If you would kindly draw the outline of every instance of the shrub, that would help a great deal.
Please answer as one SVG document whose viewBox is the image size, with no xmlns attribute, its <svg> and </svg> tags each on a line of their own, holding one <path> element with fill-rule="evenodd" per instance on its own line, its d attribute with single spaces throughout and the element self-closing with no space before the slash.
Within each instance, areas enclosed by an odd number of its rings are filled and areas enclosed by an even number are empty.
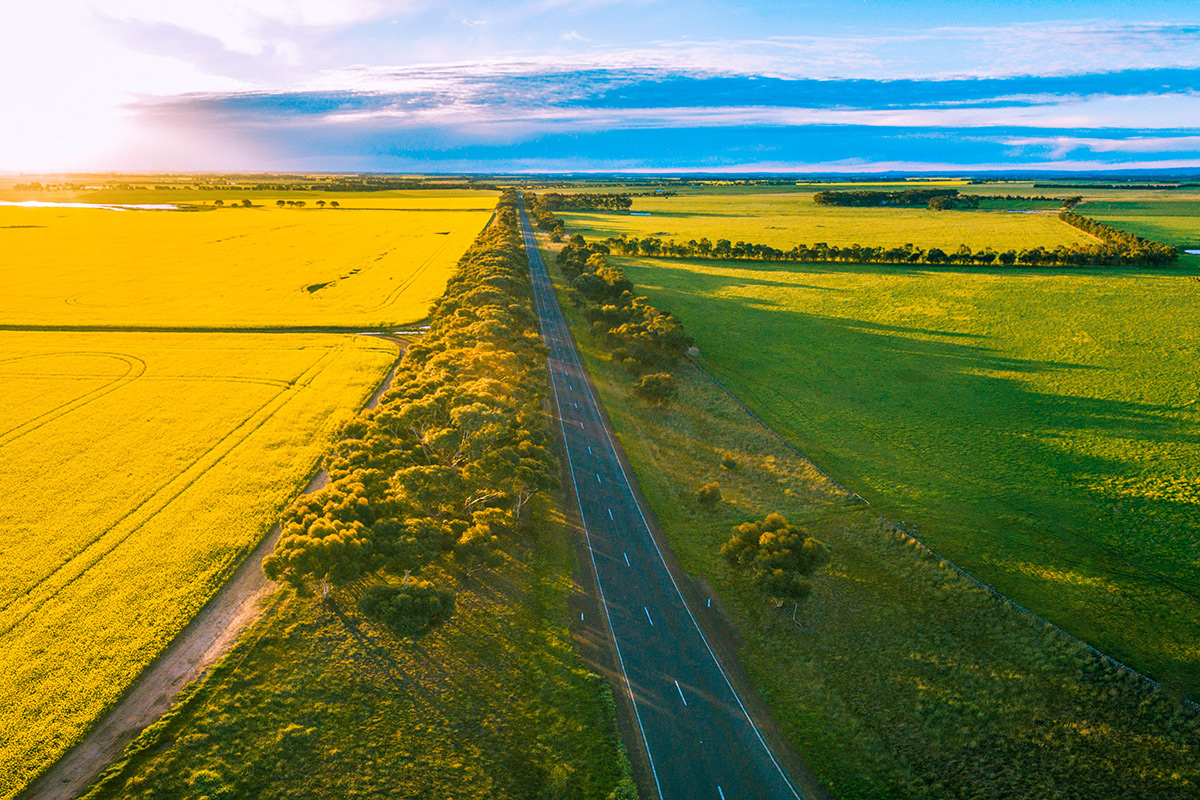
<svg viewBox="0 0 1200 800">
<path fill-rule="evenodd" d="M 455 606 L 455 595 L 452 590 L 439 588 L 426 581 L 410 581 L 402 586 L 376 584 L 370 587 L 359 600 L 359 608 L 365 615 L 377 619 L 398 635 L 414 636 L 425 632 L 450 618 L 453 614 Z"/>
<path fill-rule="evenodd" d="M 731 471 L 736 471 L 739 467 L 739 463 L 731 452 L 726 451 L 721 458 L 721 464 L 724 469 Z"/>
<path fill-rule="evenodd" d="M 704 484 L 697 492 L 697 502 L 703 507 L 710 510 L 714 509 L 719 503 L 721 499 L 721 493 L 719 484 L 715 481 Z"/>
<path fill-rule="evenodd" d="M 761 521 L 745 523 L 734 528 L 733 535 L 722 547 L 722 555 L 735 567 L 744 569 L 749 572 L 755 584 L 772 597 L 797 601 L 805 598 L 812 590 L 807 578 L 829 560 L 829 550 L 822 542 L 809 536 L 801 529 L 790 524 L 780 514 L 771 514 Z"/>
<path fill-rule="evenodd" d="M 678 387 L 675 377 L 668 373 L 653 373 L 644 376 L 634 383 L 633 390 L 634 395 L 655 405 L 660 406 L 665 405 L 678 396 Z"/>
</svg>

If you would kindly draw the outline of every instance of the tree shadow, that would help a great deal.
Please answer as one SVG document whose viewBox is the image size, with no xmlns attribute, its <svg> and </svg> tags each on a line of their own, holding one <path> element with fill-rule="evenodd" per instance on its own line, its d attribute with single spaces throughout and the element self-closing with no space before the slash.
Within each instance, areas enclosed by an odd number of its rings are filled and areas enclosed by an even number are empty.
<svg viewBox="0 0 1200 800">
<path fill-rule="evenodd" d="M 736 289 L 752 286 L 796 288 L 783 280 L 700 270 L 658 261 L 631 277 L 656 303 L 675 312 L 695 338 L 708 368 L 788 440 L 846 486 L 873 501 L 887 517 L 915 526 L 920 538 L 974 574 L 1118 657 L 1127 656 L 1163 675 L 1200 669 L 1192 639 L 1200 624 L 1200 555 L 1194 547 L 1200 482 L 1186 469 L 1200 442 L 1200 412 L 1192 406 L 1072 394 L 1073 379 L 1088 373 L 1092 387 L 1111 369 L 1060 358 L 1021 358 L 1002 351 L 986 334 L 945 331 L 869 319 L 836 317 L 797 307 L 794 297 L 747 297 Z M 1180 482 L 1196 484 L 1191 494 L 1152 491 L 1157 469 L 1176 469 Z M 819 272 L 810 265 L 771 265 L 762 272 Z M 890 267 L 859 267 L 855 271 L 886 272 Z"/>
</svg>

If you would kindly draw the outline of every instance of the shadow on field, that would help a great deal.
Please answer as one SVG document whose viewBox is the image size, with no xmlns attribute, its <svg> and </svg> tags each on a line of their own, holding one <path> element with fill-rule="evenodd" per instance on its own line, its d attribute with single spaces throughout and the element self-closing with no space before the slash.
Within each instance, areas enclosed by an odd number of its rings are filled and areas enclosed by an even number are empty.
<svg viewBox="0 0 1200 800">
<path fill-rule="evenodd" d="M 988 336 L 882 322 L 868 317 L 891 314 L 891 296 L 846 310 L 857 318 L 827 316 L 798 307 L 783 271 L 799 279 L 824 272 L 896 274 L 891 267 L 762 264 L 762 279 L 657 261 L 630 270 L 632 280 L 658 304 L 678 314 L 698 342 L 707 366 L 771 425 L 845 485 L 870 499 L 886 517 L 903 522 L 932 547 L 1008 595 L 1102 649 L 1165 679 L 1181 678 L 1200 691 L 1200 656 L 1194 634 L 1200 627 L 1200 557 L 1194 532 L 1200 482 L 1190 470 L 1200 441 L 1200 411 L 1191 403 L 1168 405 L 1082 395 L 1071 388 L 1123 378 L 1107 368 L 1065 360 L 1015 358 L 987 345 Z M 779 288 L 778 294 L 756 290 L 749 298 L 736 290 L 751 285 Z"/>
</svg>

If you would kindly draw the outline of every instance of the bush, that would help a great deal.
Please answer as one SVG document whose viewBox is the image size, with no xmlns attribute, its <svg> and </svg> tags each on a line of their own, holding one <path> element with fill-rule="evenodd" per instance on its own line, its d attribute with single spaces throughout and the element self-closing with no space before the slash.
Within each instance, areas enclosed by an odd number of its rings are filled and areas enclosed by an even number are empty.
<svg viewBox="0 0 1200 800">
<path fill-rule="evenodd" d="M 804 599 L 812 589 L 807 577 L 829 560 L 829 550 L 822 542 L 809 536 L 800 528 L 789 524 L 780 514 L 771 514 L 761 521 L 745 523 L 734 528 L 732 538 L 722 546 L 722 555 L 735 567 L 747 570 L 756 584 L 771 597 L 798 601 Z"/>
<path fill-rule="evenodd" d="M 427 581 L 411 581 L 402 586 L 376 584 L 370 587 L 359 600 L 359 609 L 366 615 L 378 620 L 398 635 L 415 636 L 425 632 L 450 618 L 454 613 L 455 595 L 452 590 L 438 588 Z"/>
<path fill-rule="evenodd" d="M 731 471 L 736 471 L 739 467 L 739 463 L 732 453 L 726 451 L 721 458 L 721 464 L 724 469 Z"/>
<path fill-rule="evenodd" d="M 644 376 L 634 383 L 633 392 L 635 396 L 659 406 L 665 405 L 678 396 L 678 387 L 675 377 L 668 373 L 653 373 Z"/>
<path fill-rule="evenodd" d="M 710 482 L 703 485 L 697 492 L 697 502 L 703 507 L 710 510 L 714 509 L 719 503 L 721 499 L 720 485 L 716 482 Z"/>
</svg>

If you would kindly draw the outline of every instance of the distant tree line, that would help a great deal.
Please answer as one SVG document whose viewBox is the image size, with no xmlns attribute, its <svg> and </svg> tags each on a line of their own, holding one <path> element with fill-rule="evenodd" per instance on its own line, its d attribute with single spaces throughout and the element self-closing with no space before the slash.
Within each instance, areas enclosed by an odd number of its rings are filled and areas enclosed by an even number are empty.
<svg viewBox="0 0 1200 800">
<path fill-rule="evenodd" d="M 528 213 L 532 217 L 537 228 L 548 233 L 551 241 L 555 243 L 561 242 L 565 234 L 565 226 L 562 220 L 554 214 L 554 210 L 545 200 L 546 195 L 540 195 L 527 191 L 524 195 Z"/>
<path fill-rule="evenodd" d="M 381 574 L 395 574 L 399 580 L 376 584 L 362 595 L 359 606 L 401 634 L 417 634 L 445 620 L 453 610 L 454 591 L 419 579 L 422 568 L 436 562 L 447 565 L 485 563 L 497 554 L 497 546 L 527 525 L 533 500 L 557 483 L 558 464 L 547 447 L 549 435 L 542 408 L 546 382 L 544 354 L 532 309 L 527 259 L 517 225 L 515 194 L 503 194 L 494 220 L 462 258 L 443 295 L 434 305 L 428 333 L 409 347 L 378 407 L 361 412 L 346 428 L 328 463 L 330 485 L 296 500 L 283 513 L 281 538 L 262 566 L 268 577 L 328 594 L 331 587 Z"/>
<path fill-rule="evenodd" d="M 1101 240 L 1105 243 L 1104 251 L 1100 254 L 1102 258 L 1116 259 L 1112 263 L 1123 265 L 1152 266 L 1172 264 L 1178 260 L 1179 253 L 1177 248 L 1144 238 L 1128 232 L 1120 230 L 1097 220 L 1067 210 L 1059 213 L 1059 219 L 1071 226 Z"/>
<path fill-rule="evenodd" d="M 1067 189 L 1092 189 L 1096 190 L 1109 189 L 1117 190 L 1121 189 L 1142 190 L 1165 190 L 1200 187 L 1200 183 L 1178 183 L 1164 184 L 1142 183 L 1034 183 L 1032 188 Z"/>
<path fill-rule="evenodd" d="M 632 205 L 632 196 L 627 193 L 590 193 L 564 194 L 551 192 L 539 195 L 539 202 L 541 207 L 550 212 L 562 210 L 572 211 L 591 210 L 628 210 Z"/>
<path fill-rule="evenodd" d="M 873 207 L 884 206 L 906 208 L 917 208 L 924 207 L 934 210 L 961 210 L 978 209 L 983 201 L 1002 199 L 1009 201 L 1034 202 L 1061 202 L 1064 208 L 1070 208 L 1082 201 L 1082 197 L 1058 198 L 1043 196 L 1003 195 L 985 195 L 961 194 L 957 189 L 941 188 L 918 188 L 898 191 L 851 190 L 837 191 L 823 191 L 813 194 L 813 200 L 819 205 L 850 207 Z"/>
<path fill-rule="evenodd" d="M 1176 248 L 1139 237 L 1069 211 L 1062 211 L 1059 216 L 1062 221 L 1102 240 L 1094 244 L 1075 243 L 1050 249 L 1043 247 L 998 251 L 988 247 L 976 251 L 964 244 L 950 251 L 935 248 L 923 249 L 910 244 L 895 247 L 853 245 L 842 247 L 821 242 L 811 245 L 799 244 L 787 251 L 766 245 L 719 239 L 714 243 L 706 238 L 681 242 L 650 237 L 612 237 L 601 243 L 611 253 L 626 256 L 672 258 L 706 258 L 726 260 L 783 261 L 814 263 L 836 262 L 897 264 L 1007 266 L 1125 266 L 1146 267 L 1170 265 L 1178 260 L 1178 252 Z"/>
</svg>

